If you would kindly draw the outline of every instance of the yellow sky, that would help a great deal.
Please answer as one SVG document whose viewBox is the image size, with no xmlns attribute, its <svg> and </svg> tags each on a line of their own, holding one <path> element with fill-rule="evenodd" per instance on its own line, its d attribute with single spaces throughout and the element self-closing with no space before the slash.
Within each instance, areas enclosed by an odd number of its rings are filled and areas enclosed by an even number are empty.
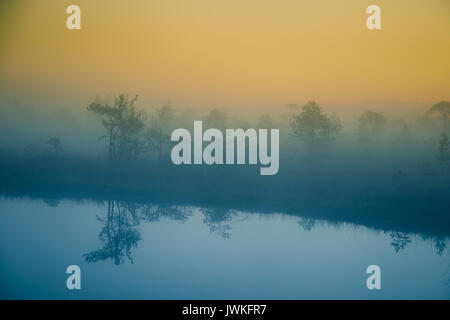
<svg viewBox="0 0 450 320">
<path fill-rule="evenodd" d="M 450 98 L 450 0 L 307 0 L 123 0 L 19 1 L 4 0 L 4 4 L 0 6 L 0 84 L 9 92 L 33 91 L 91 97 L 98 94 L 125 92 L 136 93 L 159 100 L 170 99 L 179 104 L 208 107 L 217 105 L 231 108 L 241 106 L 276 105 L 313 99 L 323 103 L 358 103 L 368 101 L 437 101 Z M 65 28 L 66 6 L 76 3 L 82 9 L 82 31 L 70 31 Z M 366 28 L 366 6 L 377 3 L 381 8 L 382 30 L 370 31 Z"/>
</svg>

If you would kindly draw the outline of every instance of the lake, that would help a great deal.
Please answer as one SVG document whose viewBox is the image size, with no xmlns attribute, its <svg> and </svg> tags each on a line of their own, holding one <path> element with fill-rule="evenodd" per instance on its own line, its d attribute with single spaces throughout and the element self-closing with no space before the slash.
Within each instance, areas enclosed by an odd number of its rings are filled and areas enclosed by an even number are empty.
<svg viewBox="0 0 450 320">
<path fill-rule="evenodd" d="M 13 198 L 2 197 L 0 201 L 0 298 L 5 299 L 281 299 L 450 299 L 450 278 L 449 239 L 441 236 L 412 234 L 391 230 L 378 230 L 359 225 L 332 222 L 279 213 L 242 212 L 233 210 L 170 205 L 146 204 L 112 200 L 108 201 Z M 81 290 L 68 290 L 66 286 L 66 267 L 77 264 L 81 270 Z M 369 290 L 366 285 L 367 276 L 366 269 L 369 265 L 378 265 L 381 269 L 381 290 Z"/>
</svg>

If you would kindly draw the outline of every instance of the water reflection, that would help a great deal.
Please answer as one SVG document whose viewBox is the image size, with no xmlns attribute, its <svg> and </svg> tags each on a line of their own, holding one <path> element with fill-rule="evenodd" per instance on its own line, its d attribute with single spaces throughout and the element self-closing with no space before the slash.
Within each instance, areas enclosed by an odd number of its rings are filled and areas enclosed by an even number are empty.
<svg viewBox="0 0 450 320">
<path fill-rule="evenodd" d="M 137 248 L 142 237 L 138 228 L 141 222 L 151 223 L 160 221 L 162 217 L 183 222 L 188 220 L 192 214 L 192 208 L 183 206 L 148 204 L 137 203 L 123 200 L 109 200 L 105 202 L 106 212 L 104 217 L 96 216 L 103 226 L 97 237 L 104 246 L 100 249 L 94 250 L 83 255 L 86 262 L 91 263 L 101 261 L 110 260 L 116 265 L 120 265 L 126 262 L 134 263 L 132 250 Z M 202 222 L 212 233 L 216 234 L 225 240 L 230 239 L 232 235 L 233 218 L 239 214 L 235 211 L 225 208 L 199 208 L 203 216 Z M 390 245 L 395 253 L 399 253 L 413 242 L 411 234 L 399 231 L 384 231 L 390 238 Z M 343 223 L 330 222 L 325 220 L 320 220 L 309 217 L 299 217 L 298 224 L 303 231 L 310 231 L 319 225 L 331 225 L 339 229 Z M 447 237 L 422 235 L 421 239 L 434 242 L 435 253 L 439 256 L 443 255 L 447 248 Z M 45 203 L 53 208 L 59 204 L 59 200 L 45 199 Z M 271 217 L 270 213 L 264 215 Z"/>
<path fill-rule="evenodd" d="M 101 261 L 111 259 L 116 266 L 122 264 L 127 260 L 133 264 L 134 260 L 131 253 L 131 248 L 137 248 L 138 242 L 142 240 L 141 234 L 137 229 L 141 221 L 152 222 L 158 221 L 163 216 L 176 220 L 187 220 L 191 212 L 185 208 L 174 206 L 156 206 L 145 204 L 141 204 L 124 201 L 108 200 L 106 217 L 104 218 L 97 216 L 97 220 L 103 223 L 103 227 L 98 236 L 99 240 L 104 244 L 103 248 L 91 252 L 83 255 L 87 263 Z"/>
<path fill-rule="evenodd" d="M 93 262 L 102 261 L 110 259 L 117 265 L 124 263 L 127 257 L 133 264 L 133 259 L 131 255 L 131 248 L 137 248 L 138 242 L 142 240 L 141 235 L 136 228 L 139 224 L 140 221 L 136 207 L 125 202 L 110 200 L 107 205 L 107 213 L 106 218 L 97 217 L 98 220 L 104 224 L 102 229 L 98 236 L 100 240 L 104 245 L 102 249 L 96 250 L 84 255 L 86 262 Z"/>
<path fill-rule="evenodd" d="M 164 217 L 174 220 L 185 221 L 191 216 L 192 212 L 190 208 L 178 206 L 162 205 L 141 204 L 125 201 L 107 200 L 107 211 L 105 217 L 101 217 L 97 216 L 97 220 L 101 222 L 103 226 L 98 236 L 99 240 L 104 244 L 103 248 L 88 253 L 83 255 L 86 262 L 94 262 L 108 260 L 112 260 L 115 265 L 120 265 L 127 261 L 135 263 L 131 253 L 132 248 L 137 248 L 138 244 L 142 239 L 140 232 L 137 229 L 141 221 L 150 222 L 158 222 L 160 218 Z M 217 234 L 224 239 L 231 238 L 231 223 L 234 213 L 232 210 L 221 208 L 202 208 L 200 211 L 204 214 L 203 223 L 207 225 L 210 231 Z M 44 200 L 49 206 L 53 206 L 54 201 Z"/>
<path fill-rule="evenodd" d="M 435 238 L 435 245 L 436 253 L 440 256 L 442 256 L 444 252 L 447 247 L 447 245 L 445 240 L 441 238 L 437 238 L 436 240 Z"/>
<path fill-rule="evenodd" d="M 303 230 L 307 231 L 311 231 L 314 227 L 316 223 L 316 220 L 311 218 L 300 218 L 299 224 L 303 229 Z"/>
<path fill-rule="evenodd" d="M 231 225 L 230 225 L 232 218 L 233 212 L 230 210 L 222 208 L 203 208 L 201 210 L 204 215 L 204 219 L 203 221 L 209 228 L 211 232 L 219 234 L 222 238 L 227 239 L 231 237 Z"/>
<path fill-rule="evenodd" d="M 408 244 L 412 242 L 410 238 L 406 233 L 400 232 L 390 232 L 391 244 L 391 245 L 397 253 L 401 250 L 405 249 L 405 248 Z"/>
<path fill-rule="evenodd" d="M 51 198 L 49 199 L 44 199 L 43 201 L 50 207 L 58 207 L 60 202 L 60 199 Z"/>
<path fill-rule="evenodd" d="M 448 236 L 440 234 L 418 233 L 320 218 L 313 215 L 303 215 L 241 211 L 224 207 L 207 207 L 183 205 L 173 205 L 168 202 L 139 202 L 127 200 L 68 200 L 15 198 L 0 200 L 0 297 L 57 298 L 73 298 L 73 294 L 65 289 L 64 266 L 76 263 L 85 272 L 87 290 L 80 293 L 87 298 L 210 298 L 272 298 L 276 299 L 321 298 L 448 298 L 450 269 L 449 264 Z M 366 270 L 368 264 L 379 264 L 385 272 L 383 280 L 386 289 L 376 295 L 365 288 Z"/>
</svg>

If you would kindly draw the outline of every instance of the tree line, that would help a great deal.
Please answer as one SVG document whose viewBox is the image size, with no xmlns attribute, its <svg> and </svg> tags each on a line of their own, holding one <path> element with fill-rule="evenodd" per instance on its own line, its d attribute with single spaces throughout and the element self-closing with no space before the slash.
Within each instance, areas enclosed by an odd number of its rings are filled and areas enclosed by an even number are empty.
<svg viewBox="0 0 450 320">
<path fill-rule="evenodd" d="M 144 112 L 136 107 L 138 96 L 131 97 L 121 93 L 112 104 L 107 103 L 93 102 L 87 107 L 88 111 L 96 114 L 100 118 L 106 134 L 98 138 L 105 141 L 108 157 L 111 163 L 135 159 L 144 154 L 153 154 L 156 158 L 163 159 L 170 151 L 170 135 L 173 129 L 189 118 L 189 114 L 177 114 L 170 103 L 158 108 L 149 120 Z M 335 113 L 327 114 L 317 102 L 311 101 L 300 107 L 294 104 L 286 105 L 285 110 L 278 122 L 268 114 L 262 114 L 255 124 L 256 128 L 271 128 L 285 126 L 293 139 L 306 146 L 308 150 L 322 148 L 336 140 L 343 129 L 340 119 Z M 450 102 L 442 101 L 435 104 L 425 112 L 420 120 L 420 125 L 426 127 L 432 127 L 440 132 L 436 149 L 438 163 L 446 170 L 450 170 L 450 144 L 449 140 Z M 383 115 L 375 111 L 367 110 L 361 114 L 358 120 L 358 142 L 362 145 L 369 145 L 377 140 L 387 129 L 388 119 Z M 240 128 L 245 129 L 252 127 L 250 123 L 241 119 L 229 118 L 225 112 L 214 109 L 201 118 L 205 127 L 223 129 L 228 128 Z M 413 139 L 410 126 L 404 120 L 399 120 L 392 123 L 397 129 L 398 140 L 405 144 L 410 143 Z M 55 153 L 62 149 L 59 141 L 53 141 L 49 142 Z"/>
</svg>

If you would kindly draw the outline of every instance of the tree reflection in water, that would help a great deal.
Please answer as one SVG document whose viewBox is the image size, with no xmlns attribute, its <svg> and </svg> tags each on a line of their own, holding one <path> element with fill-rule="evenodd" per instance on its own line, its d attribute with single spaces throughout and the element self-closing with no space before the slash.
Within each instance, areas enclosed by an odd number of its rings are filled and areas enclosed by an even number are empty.
<svg viewBox="0 0 450 320">
<path fill-rule="evenodd" d="M 141 235 L 137 228 L 142 220 L 149 222 L 159 221 L 162 216 L 165 216 L 175 220 L 185 220 L 190 216 L 190 211 L 184 208 L 173 206 L 166 206 L 142 204 L 133 203 L 125 201 L 112 200 L 108 200 L 106 220 L 97 216 L 97 219 L 104 224 L 102 229 L 98 236 L 104 247 L 83 255 L 87 263 L 90 262 L 104 261 L 110 259 L 117 265 L 123 264 L 128 259 L 131 263 L 135 262 L 130 252 L 132 248 L 137 248 L 138 242 L 142 240 Z"/>
<path fill-rule="evenodd" d="M 97 220 L 101 222 L 103 226 L 98 236 L 99 240 L 103 243 L 103 247 L 83 255 L 87 262 L 94 262 L 112 260 L 115 265 L 119 265 L 129 261 L 134 264 L 134 260 L 131 253 L 133 248 L 137 248 L 138 244 L 142 239 L 141 234 L 138 230 L 141 221 L 148 222 L 157 222 L 163 217 L 179 221 L 186 221 L 192 215 L 192 211 L 190 207 L 167 205 L 143 204 L 120 200 L 108 200 L 106 218 L 102 218 L 97 216 Z M 215 233 L 225 239 L 230 239 L 232 227 L 231 224 L 238 212 L 225 208 L 201 208 L 200 211 L 203 215 L 203 223 L 209 228 L 210 232 Z M 385 231 L 389 236 L 391 240 L 390 244 L 397 253 L 406 248 L 412 241 L 408 233 L 397 231 Z M 435 253 L 441 257 L 447 249 L 447 239 L 438 237 L 429 237 L 429 240 L 434 242 Z M 305 231 L 310 231 L 318 226 L 317 220 L 309 217 L 300 217 L 298 224 Z M 324 221 L 318 225 L 322 225 L 324 223 L 338 228 L 340 224 Z M 428 237 L 423 236 L 425 241 Z"/>
<path fill-rule="evenodd" d="M 391 245 L 397 253 L 401 250 L 403 250 L 410 242 L 411 244 L 411 240 L 407 234 L 402 232 L 391 232 L 390 235 L 391 241 Z"/>
<path fill-rule="evenodd" d="M 133 259 L 131 255 L 131 248 L 136 247 L 141 238 L 140 232 L 135 228 L 139 223 L 139 218 L 135 206 L 130 206 L 125 202 L 121 201 L 109 200 L 107 207 L 107 216 L 105 220 L 97 216 L 97 219 L 104 224 L 103 228 L 99 234 L 99 238 L 104 245 L 102 249 L 96 250 L 84 255 L 86 262 L 93 262 L 102 261 L 110 259 L 117 265 L 124 263 L 127 257 L 133 264 Z"/>
<path fill-rule="evenodd" d="M 222 238 L 226 239 L 230 238 L 231 234 L 231 229 L 232 229 L 230 224 L 233 216 L 233 212 L 231 210 L 223 208 L 202 208 L 201 210 L 204 215 L 203 222 L 207 225 L 211 232 L 219 234 Z"/>
</svg>

